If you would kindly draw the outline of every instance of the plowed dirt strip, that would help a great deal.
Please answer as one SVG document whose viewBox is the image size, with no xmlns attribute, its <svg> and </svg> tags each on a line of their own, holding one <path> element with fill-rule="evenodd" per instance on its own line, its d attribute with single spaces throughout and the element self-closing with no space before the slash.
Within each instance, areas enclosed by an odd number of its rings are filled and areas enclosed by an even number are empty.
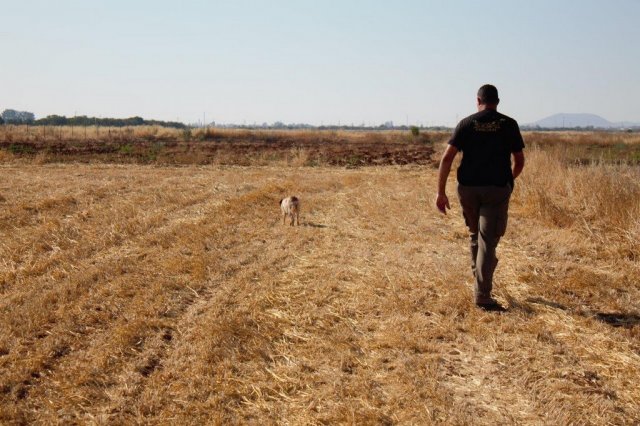
<svg viewBox="0 0 640 426">
<path fill-rule="evenodd" d="M 640 376 L 637 328 L 613 328 L 589 311 L 609 308 L 604 289 L 571 287 L 571 294 L 562 293 L 550 275 L 531 276 L 531 272 L 563 267 L 558 257 L 536 252 L 530 240 L 535 224 L 518 212 L 516 201 L 510 231 L 501 245 L 497 294 L 511 309 L 506 314 L 484 313 L 472 307 L 465 231 L 456 206 L 448 217 L 435 215 L 430 205 L 435 179 L 434 169 L 389 167 L 354 170 L 323 168 L 164 168 L 86 166 L 0 168 L 0 231 L 2 235 L 0 274 L 0 423 L 198 424 L 209 423 L 300 424 L 403 424 L 590 423 L 589 409 L 598 410 L 598 418 L 613 423 L 630 423 L 640 415 L 633 399 L 633 384 Z M 302 197 L 302 227 L 282 226 L 277 200 L 292 193 Z M 597 264 L 578 272 L 587 278 L 594 268 L 615 287 L 629 277 L 611 272 L 607 276 Z M 616 309 L 631 311 L 638 288 L 630 286 L 631 302 L 616 301 Z M 574 272 L 558 275 L 567 286 Z M 604 296 L 598 301 L 589 299 L 587 291 Z M 54 249 L 37 249 L 42 240 Z"/>
</svg>

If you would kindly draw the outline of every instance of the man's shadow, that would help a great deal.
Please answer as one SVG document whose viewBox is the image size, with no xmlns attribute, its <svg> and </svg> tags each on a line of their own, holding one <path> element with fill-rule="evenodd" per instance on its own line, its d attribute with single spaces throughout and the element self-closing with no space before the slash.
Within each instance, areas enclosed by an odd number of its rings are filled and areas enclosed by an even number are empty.
<svg viewBox="0 0 640 426">
<path fill-rule="evenodd" d="M 547 300 L 541 297 L 529 297 L 524 301 L 531 304 L 537 304 L 577 314 L 584 317 L 593 318 L 599 321 L 614 327 L 622 327 L 629 328 L 640 325 L 640 314 L 627 312 L 601 312 L 588 310 L 584 311 L 578 311 L 556 302 Z M 527 304 L 518 303 L 512 299 L 509 303 L 514 307 L 522 309 L 526 311 L 533 311 L 525 305 Z"/>
<path fill-rule="evenodd" d="M 631 313 L 610 313 L 598 312 L 594 314 L 596 319 L 609 325 L 615 327 L 621 327 L 630 328 L 637 325 L 640 325 L 640 315 Z"/>
<path fill-rule="evenodd" d="M 300 225 L 302 226 L 316 228 L 328 228 L 328 226 L 323 224 L 319 224 L 311 222 L 304 222 Z"/>
</svg>

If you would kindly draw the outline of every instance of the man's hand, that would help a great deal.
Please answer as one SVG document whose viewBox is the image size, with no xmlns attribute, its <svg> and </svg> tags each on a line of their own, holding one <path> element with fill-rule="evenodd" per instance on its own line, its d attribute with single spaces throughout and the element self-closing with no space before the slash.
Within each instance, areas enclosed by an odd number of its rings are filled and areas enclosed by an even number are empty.
<svg viewBox="0 0 640 426">
<path fill-rule="evenodd" d="M 452 145 L 448 145 L 441 160 L 439 169 L 438 186 L 438 194 L 436 202 L 436 206 L 441 213 L 446 214 L 446 208 L 450 209 L 449 201 L 446 195 L 446 183 L 454 158 L 459 150 Z"/>
<path fill-rule="evenodd" d="M 451 209 L 448 198 L 446 194 L 438 194 L 436 201 L 436 205 L 439 211 L 442 213 L 446 215 L 446 209 Z"/>
</svg>

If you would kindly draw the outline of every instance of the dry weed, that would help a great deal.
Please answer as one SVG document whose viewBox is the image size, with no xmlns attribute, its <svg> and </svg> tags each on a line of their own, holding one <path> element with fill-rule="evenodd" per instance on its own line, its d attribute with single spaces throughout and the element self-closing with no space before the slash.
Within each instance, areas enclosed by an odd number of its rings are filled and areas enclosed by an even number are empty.
<svg viewBox="0 0 640 426">
<path fill-rule="evenodd" d="M 15 156 L 10 152 L 6 150 L 2 149 L 0 149 L 0 163 L 5 163 L 13 161 L 15 158 Z"/>
<path fill-rule="evenodd" d="M 536 148 L 528 152 L 527 172 L 517 187 L 522 206 L 531 214 L 539 217 L 552 227 L 567 228 L 574 228 L 582 235 L 584 242 L 583 247 L 591 244 L 596 247 L 599 255 L 609 255 L 613 260 L 622 256 L 636 260 L 640 259 L 638 248 L 640 220 L 640 172 L 637 167 L 623 165 L 595 164 L 572 167 L 562 158 Z"/>
</svg>

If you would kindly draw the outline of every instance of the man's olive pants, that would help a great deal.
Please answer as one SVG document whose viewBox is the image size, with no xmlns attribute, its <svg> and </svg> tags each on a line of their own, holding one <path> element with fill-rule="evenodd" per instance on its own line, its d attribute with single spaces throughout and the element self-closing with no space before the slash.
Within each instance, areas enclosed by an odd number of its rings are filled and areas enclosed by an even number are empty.
<svg viewBox="0 0 640 426">
<path fill-rule="evenodd" d="M 466 224 L 470 231 L 471 265 L 476 282 L 475 287 L 475 303 L 483 303 L 490 302 L 493 283 L 493 275 L 498 262 L 496 255 L 496 248 L 500 239 L 505 234 L 507 223 L 509 202 L 512 190 L 510 185 L 504 187 L 492 186 L 468 186 L 458 185 L 458 194 Z"/>
</svg>

